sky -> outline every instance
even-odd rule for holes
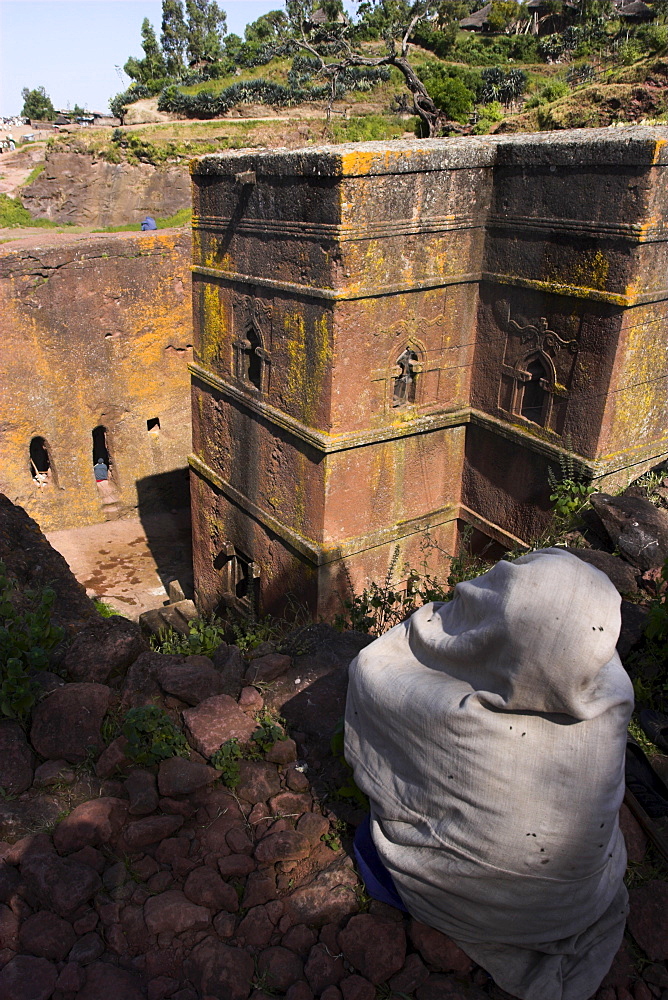
[[[76,103],[90,110],[105,111],[112,96],[127,87],[131,81],[121,70],[129,56],[143,57],[140,28],[144,18],[148,16],[159,38],[162,6],[161,0],[0,0],[0,116],[7,117],[19,114],[22,107],[21,89],[43,86],[57,109],[73,108]],[[268,11],[283,6],[280,0],[219,0],[219,6],[226,10],[228,30],[243,36],[244,26]]]

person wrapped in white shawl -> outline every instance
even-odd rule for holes
[[[372,840],[409,913],[448,935],[506,991],[525,1000],[587,1000],[597,990],[622,940],[628,897],[623,882],[627,856],[617,817],[623,796],[626,730],[633,706],[633,688],[614,648],[620,631],[620,597],[607,576],[565,551],[552,548],[531,553],[511,562],[502,561],[479,578],[457,585],[452,602],[428,604],[362,650],[351,665],[346,716],[346,754],[357,783],[370,799]]]

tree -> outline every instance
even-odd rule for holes
[[[162,8],[161,43],[165,61],[167,73],[170,77],[179,77],[184,68],[184,55],[186,47],[188,31],[184,15],[182,0],[163,0]]]
[[[369,0],[359,5],[357,24],[342,16],[343,7],[339,0],[286,0],[287,22],[285,32],[286,40],[313,55],[319,62],[321,75],[330,80],[332,99],[335,93],[337,76],[351,66],[395,66],[401,73],[412,96],[414,113],[419,116],[428,137],[437,134],[445,125],[459,129],[437,106],[409,60],[409,42],[418,24],[433,20],[439,13],[439,4],[425,0]],[[360,42],[371,31],[384,39],[385,53],[377,56],[365,54]],[[325,21],[319,12],[324,12],[329,20]]]
[[[129,58],[124,67],[124,72],[131,78],[140,83],[147,83],[153,80],[158,80],[164,77],[166,73],[165,62],[152,25],[146,17],[142,24],[141,32],[142,40],[142,47],[144,51],[144,58],[139,60],[134,57]]]
[[[519,19],[522,13],[522,9],[519,3],[514,0],[492,0],[490,12],[487,19],[490,30],[494,32],[503,32]]]
[[[54,120],[56,117],[56,111],[49,96],[47,95],[43,86],[31,90],[26,87],[22,89],[21,93],[24,103],[21,112],[21,116],[37,120]]]
[[[226,13],[219,8],[215,0],[186,0],[186,10],[188,19],[187,28],[187,52],[191,65],[204,60],[212,62],[220,59],[223,53],[222,38],[226,31]]]

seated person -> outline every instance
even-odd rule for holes
[[[346,756],[371,804],[370,839],[365,846],[363,832],[357,846],[384,898],[394,890],[410,915],[448,935],[507,992],[524,1000],[589,1000],[601,983],[623,938],[628,897],[623,882],[627,856],[617,817],[623,797],[626,730],[633,706],[633,689],[615,650],[620,628],[620,597],[606,575],[561,549],[546,549],[498,564],[479,578],[457,585],[452,602],[428,604],[361,651],[351,665],[346,718]]]

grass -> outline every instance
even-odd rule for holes
[[[189,224],[192,216],[192,211],[188,207],[180,210],[172,216],[165,218],[156,218],[156,222],[158,229],[173,228]],[[138,223],[129,223],[116,226],[109,226],[97,229],[93,229],[92,232],[101,233],[107,233],[131,231],[136,231],[141,228]]]
[[[49,229],[62,228],[63,224],[45,219],[34,219],[18,199],[14,199],[4,194],[0,194],[0,229],[7,228],[18,228],[35,227]]]

